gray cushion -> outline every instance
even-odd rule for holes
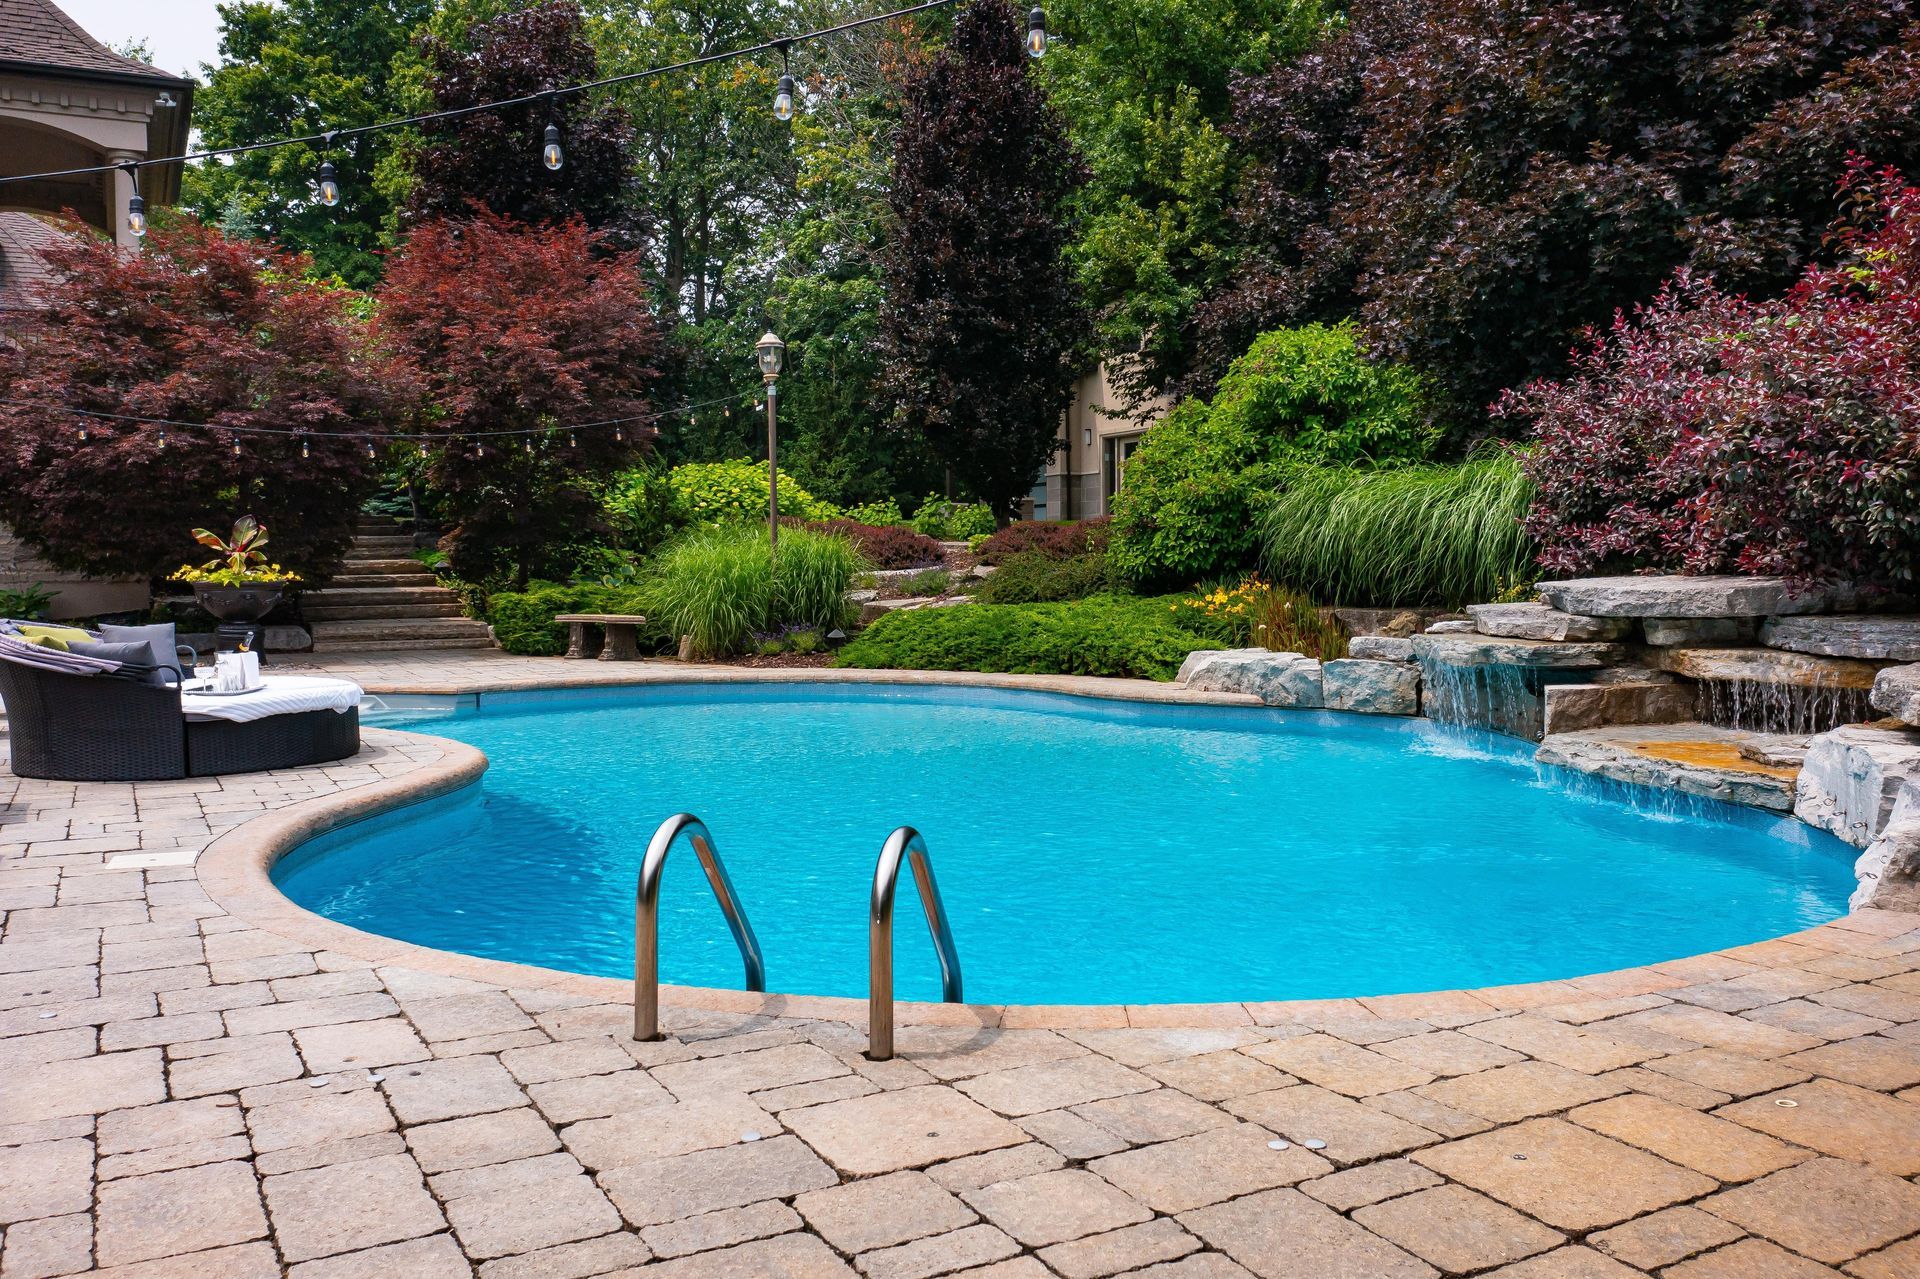
[[[121,663],[119,668],[106,674],[156,685],[165,685],[170,682],[166,668],[156,666],[150,660],[150,644],[144,641],[114,642],[73,641],[69,646],[69,652],[83,656]]]
[[[167,668],[184,679],[187,673],[183,671],[176,649],[177,641],[176,626],[172,622],[135,626],[101,625],[99,629],[102,641],[110,643],[142,642],[148,644],[151,656],[139,660],[149,665]]]

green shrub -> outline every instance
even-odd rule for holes
[[[1116,587],[1108,558],[1103,554],[1087,554],[1061,559],[1041,549],[1031,549],[1004,555],[995,570],[973,594],[982,602],[992,604],[1013,604],[1071,600],[1112,591]]]
[[[53,599],[54,593],[48,590],[39,582],[14,590],[0,590],[0,617],[18,620],[33,620],[42,617]]]
[[[768,502],[767,468],[747,458],[721,462],[685,464],[674,468],[667,476],[673,499],[673,518],[684,526],[709,526],[766,521]],[[831,503],[815,498],[783,470],[779,477],[780,514],[807,521],[839,519],[844,513]]]
[[[610,588],[594,584],[564,584],[534,582],[525,592],[495,592],[488,600],[487,617],[502,648],[517,655],[554,656],[564,653],[568,645],[568,625],[553,620],[556,615],[570,613],[646,614],[647,610],[643,594],[635,588]],[[645,629],[656,640],[664,636],[655,624]]]
[[[1137,583],[1188,582],[1249,568],[1256,557],[1258,520],[1288,463],[1392,464],[1425,458],[1433,437],[1417,376],[1404,368],[1365,361],[1349,327],[1312,325],[1263,333],[1225,376],[1211,401],[1185,400],[1149,430],[1130,461],[1113,509],[1113,559],[1120,574]]]
[[[662,544],[682,522],[677,515],[674,490],[667,471],[643,465],[623,472],[608,484],[603,496],[603,506],[608,524],[619,546],[632,551],[646,553]],[[764,484],[761,499],[764,508]]]
[[[644,592],[652,613],[670,636],[690,636],[693,657],[719,657],[747,651],[752,635],[795,625],[831,630],[846,620],[845,592],[853,576],[865,566],[847,538],[799,529],[783,529],[775,562],[771,567],[765,533],[758,528],[736,526],[697,531],[669,545],[655,562]]]
[[[984,503],[960,504],[929,494],[916,511],[910,522],[915,530],[930,537],[948,541],[970,540],[974,536],[994,533],[996,522],[991,508]]]
[[[951,584],[951,575],[947,570],[935,568],[922,571],[894,583],[894,588],[904,595],[916,597],[937,596],[946,592]]]
[[[882,527],[905,526],[907,522],[896,499],[888,498],[881,501],[857,504],[847,509],[845,518],[859,524]]]
[[[973,604],[897,612],[880,619],[839,652],[835,664],[841,667],[1093,675],[1171,680],[1190,651],[1218,647],[1217,641],[1178,624],[1170,599],[1108,595],[1073,602],[1020,605]]]
[[[1533,548],[1521,525],[1532,500],[1532,488],[1514,455],[1503,453],[1453,465],[1425,465],[1392,470],[1304,467],[1289,472],[1262,523],[1266,568],[1271,577],[1326,601],[1353,607],[1433,603],[1451,607],[1490,600],[1532,574]]]

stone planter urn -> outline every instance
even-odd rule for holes
[[[232,586],[205,584],[195,584],[194,591],[198,605],[225,624],[242,624],[258,622],[280,602],[284,594],[284,587],[277,583],[262,583],[255,585],[246,584]]]

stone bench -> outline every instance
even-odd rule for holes
[[[583,659],[596,656],[589,627],[599,626],[604,632],[604,643],[598,646],[597,658],[602,661],[632,661],[641,658],[638,646],[638,628],[648,621],[643,615],[595,614],[562,614],[555,617],[554,621],[567,623],[570,628],[569,648],[564,656],[569,659]]]

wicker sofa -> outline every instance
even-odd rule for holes
[[[186,718],[177,682],[161,686],[92,674],[70,674],[0,658],[0,701],[6,712],[11,770],[19,777],[63,781],[127,781],[164,780],[278,769],[339,760],[357,754],[360,744],[358,709],[313,711],[274,715],[247,722]]]

